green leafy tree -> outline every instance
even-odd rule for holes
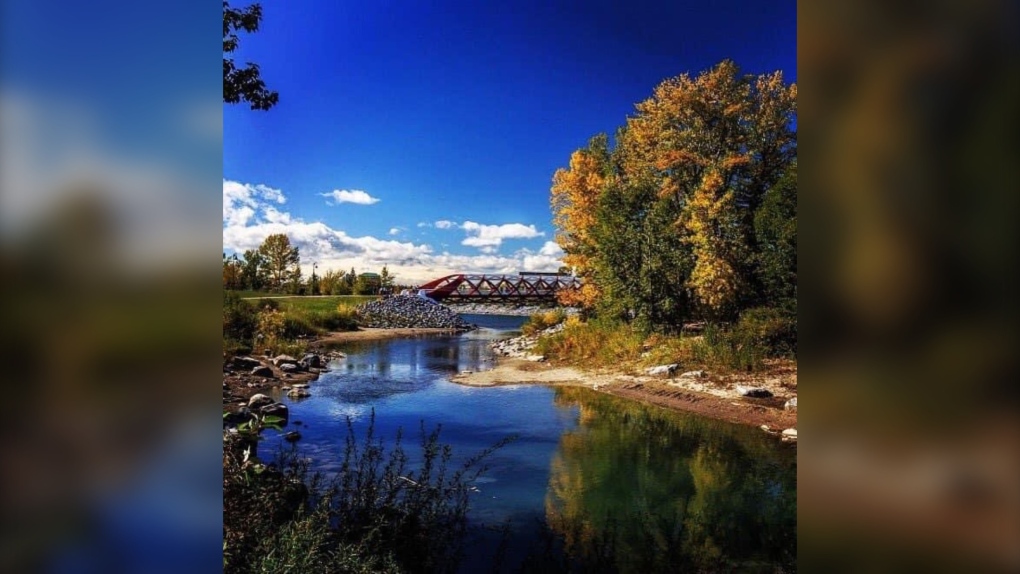
[[[275,292],[279,292],[301,278],[299,249],[291,244],[289,238],[286,234],[274,234],[267,237],[257,250],[264,259],[264,263],[268,280],[268,287]]]
[[[761,296],[764,301],[788,301],[795,302],[797,294],[797,165],[795,161],[778,182],[766,192],[760,208],[756,211],[754,224],[757,243],[757,259],[759,278],[763,291]]]
[[[388,268],[384,265],[380,273],[380,287],[384,289],[391,289],[394,283],[394,279],[392,275],[388,272]]]
[[[237,254],[232,254],[229,258],[224,252],[223,257],[223,288],[229,290],[234,290],[243,289],[243,274],[242,276],[243,265],[238,259]]]
[[[265,261],[265,257],[257,250],[246,250],[242,257],[243,261],[241,267],[241,271],[243,288],[249,289],[257,291],[265,287],[267,272]]]
[[[229,55],[236,51],[239,44],[238,31],[253,33],[257,31],[262,17],[262,10],[260,4],[253,4],[243,8],[231,8],[228,1],[223,1],[223,91],[224,103],[235,104],[245,100],[253,110],[268,110],[278,103],[278,93],[267,89],[261,77],[259,66],[249,61],[245,67],[238,67]]]

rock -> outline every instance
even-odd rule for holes
[[[797,429],[793,428],[789,428],[782,431],[782,435],[785,437],[791,437],[796,438],[798,435]]]
[[[287,396],[293,398],[305,398],[311,396],[311,393],[304,389],[299,388],[295,388],[287,392]]]
[[[251,412],[247,407],[243,407],[236,412],[229,413],[223,417],[223,427],[235,427],[240,424],[249,420],[252,416]]]
[[[764,424],[759,426],[760,429],[766,432],[771,432],[771,430],[769,426]]]
[[[291,356],[282,354],[273,358],[272,361],[274,365],[278,366],[289,363],[292,364],[297,364],[298,360]]]
[[[322,363],[321,358],[319,355],[313,353],[305,354],[299,362],[304,364],[308,368],[315,368],[317,369],[322,367]]]
[[[289,373],[298,372],[300,369],[297,363],[281,363],[278,368],[285,373]]]
[[[645,373],[652,376],[673,376],[678,369],[679,365],[677,364],[670,364],[668,365],[660,365],[646,369]]]
[[[764,388],[752,387],[747,387],[738,385],[734,388],[739,395],[752,398],[768,398],[774,396],[771,392]]]
[[[797,410],[797,397],[793,397],[785,402],[784,409],[789,410]]]
[[[239,370],[248,370],[253,369],[261,365],[260,361],[251,357],[246,357],[238,356],[233,358],[230,362],[231,366]]]
[[[274,403],[273,399],[266,395],[258,393],[249,398],[248,404],[248,408],[255,409],[267,405]]]
[[[681,378],[703,378],[707,376],[707,373],[703,370],[696,370],[692,371],[685,372],[680,375]]]
[[[292,387],[287,385],[283,385],[282,387],[281,385],[281,390],[286,391],[291,390]]]
[[[543,355],[526,355],[525,359],[532,362],[542,362],[546,361],[546,357]]]
[[[256,367],[251,371],[251,375],[259,377],[263,377],[272,378],[275,376],[271,368],[267,366],[259,365],[261,366]]]
[[[294,389],[305,389],[309,388],[309,384],[305,383],[296,383],[290,386]]]
[[[289,410],[287,406],[281,403],[275,403],[261,407],[260,412],[264,415],[269,415],[281,417],[285,419],[289,417]]]
[[[298,431],[294,430],[295,431],[290,431],[284,434],[284,439],[290,442],[294,442],[301,439],[301,435]]]
[[[472,330],[473,326],[467,323],[452,309],[429,299],[415,296],[402,296],[398,295],[360,305],[357,309],[361,324],[368,327],[385,328],[442,328],[460,331]]]

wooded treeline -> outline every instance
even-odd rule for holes
[[[643,331],[672,331],[691,320],[733,321],[750,308],[766,307],[794,316],[797,296],[796,239],[797,150],[796,133],[796,85],[785,84],[781,72],[756,76],[742,75],[734,62],[725,61],[696,77],[685,75],[663,81],[616,133],[613,146],[605,134],[598,134],[571,155],[569,167],[555,172],[551,193],[552,209],[565,264],[587,281],[581,291],[561,293],[561,303],[579,305],[599,316],[626,320]]]

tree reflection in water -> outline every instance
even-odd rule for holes
[[[604,570],[627,572],[732,571],[771,572],[796,570],[796,451],[752,428],[675,413],[578,388],[556,388],[557,405],[579,407],[581,423],[577,430],[564,434],[552,464],[546,507],[547,523],[565,551],[565,564],[585,571]]]

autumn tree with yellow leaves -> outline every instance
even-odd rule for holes
[[[767,195],[782,180],[784,198],[795,200],[795,185],[796,135],[795,128],[797,87],[784,83],[781,72],[755,76],[742,75],[734,63],[726,60],[695,78],[685,74],[660,83],[650,98],[636,105],[636,112],[618,132],[612,150],[603,134],[572,154],[569,168],[556,171],[551,191],[554,220],[559,230],[557,240],[566,253],[564,261],[586,280],[585,290],[565,296],[565,303],[577,303],[656,328],[669,327],[694,318],[727,319],[752,306],[773,305],[791,292],[789,281],[796,282],[795,234],[775,232],[756,228],[756,223],[777,226],[776,217],[792,218],[795,231],[795,210],[777,211],[777,202],[772,200],[768,218],[758,214]],[[781,237],[782,245],[762,245],[766,241]],[[777,285],[777,276],[788,284]]]

